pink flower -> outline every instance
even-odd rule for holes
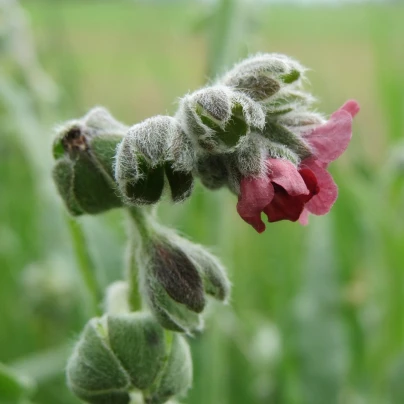
[[[300,163],[299,168],[288,160],[267,158],[267,165],[268,169],[265,177],[253,178],[243,177],[240,183],[240,193],[237,206],[237,211],[244,220],[251,225],[260,233],[265,230],[265,225],[261,218],[261,211],[266,214],[270,223],[282,220],[299,221],[303,224],[307,224],[309,213],[320,215],[328,213],[337,198],[338,190],[332,177],[327,170],[328,164],[336,159],[346,150],[352,135],[352,119],[360,109],[356,101],[350,100],[334,113],[326,123],[315,128],[302,136],[312,149],[313,155]]]

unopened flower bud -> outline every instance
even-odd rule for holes
[[[304,74],[305,69],[296,61],[284,55],[278,54],[259,54],[244,60],[236,65],[228,72],[224,76],[220,81],[221,84],[235,88],[257,101],[264,101],[269,99],[280,91],[282,87],[289,84],[298,82]]]
[[[217,257],[216,257],[200,245],[191,242],[175,234],[175,239],[179,246],[181,246],[195,266],[202,279],[204,289],[205,293],[222,302],[227,302],[230,294],[230,289],[231,285],[227,277],[225,269]]]
[[[69,211],[73,215],[80,215],[85,213],[92,214],[100,213],[110,209],[123,206],[113,178],[113,168],[114,157],[117,145],[122,139],[126,127],[113,119],[105,109],[96,108],[79,120],[68,122],[59,129],[59,133],[53,148],[56,164],[53,170],[53,177],[59,192]]]
[[[211,153],[216,153],[227,152],[233,149],[237,144],[240,138],[248,134],[254,128],[262,129],[265,124],[265,115],[261,106],[243,93],[235,91],[225,86],[215,86],[200,90],[183,98],[181,102],[177,117],[185,132],[193,142],[195,146]]]
[[[192,244],[167,229],[159,228],[154,238],[145,245],[140,256],[140,271],[141,289],[149,306],[162,325],[166,328],[176,331],[191,333],[202,328],[202,320],[199,314],[203,311],[206,303],[206,293],[220,300],[225,300],[229,292],[229,283],[222,267],[218,261],[201,247]]]
[[[184,200],[191,194],[193,185],[192,173],[181,168],[181,163],[177,164],[172,158],[171,147],[174,138],[176,141],[181,130],[178,123],[174,118],[167,116],[156,116],[134,126],[130,129],[117,150],[115,168],[115,178],[124,197],[128,203],[136,205],[154,204],[161,198],[164,186],[164,174],[166,174],[171,191],[172,198],[175,202]],[[186,151],[181,150],[181,155]],[[177,147],[181,149],[181,145]]]
[[[170,396],[181,392],[189,386],[189,382],[184,386],[184,379],[189,380],[192,376],[192,368],[188,346],[180,335],[170,335],[173,343],[167,344],[167,336],[163,329],[149,314],[138,312],[133,313],[114,315],[107,315],[101,318],[93,318],[86,326],[67,365],[67,378],[69,387],[78,396],[89,403],[129,403],[129,393],[134,389],[157,394],[165,379],[172,379]],[[171,362],[186,362],[182,374],[178,366],[170,367]],[[174,388],[175,384],[180,387]]]

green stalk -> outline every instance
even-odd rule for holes
[[[243,0],[220,0],[215,10],[210,33],[210,40],[208,54],[208,76],[212,78],[219,74],[237,60],[241,55],[241,45],[246,36],[248,13],[243,4]]]
[[[136,255],[136,250],[142,247],[142,243],[147,242],[150,238],[151,234],[151,230],[147,223],[147,218],[145,214],[140,208],[134,207],[127,208],[128,216],[128,252],[127,259],[126,278],[128,279],[129,287],[129,304],[132,311],[141,310],[142,306],[141,296],[139,290],[138,273],[139,269],[137,264]]]
[[[86,289],[88,299],[92,316],[101,314],[99,303],[102,297],[100,291],[97,279],[95,274],[96,274],[95,266],[88,251],[87,242],[81,225],[75,220],[69,217],[67,219],[68,227],[73,245],[73,248],[76,258],[80,275]]]

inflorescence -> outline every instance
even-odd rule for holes
[[[133,252],[125,280],[108,287],[105,303],[105,315],[91,319],[85,328],[68,363],[67,372],[68,384],[74,393],[89,403],[129,403],[133,392],[141,392],[144,402],[151,404],[164,403],[185,393],[192,383],[192,362],[186,340],[181,333],[191,335],[204,327],[202,315],[208,295],[224,303],[229,300],[230,283],[219,260],[202,247],[191,242],[158,223],[145,207],[159,203],[167,187],[173,202],[181,202],[191,196],[196,176],[206,188],[213,190],[225,187],[238,196],[237,210],[242,219],[260,233],[266,229],[260,213],[265,213],[269,222],[284,220],[307,222],[309,213],[320,215],[328,213],[337,198],[337,188],[326,167],[344,152],[352,136],[352,119],[360,109],[355,101],[348,101],[327,120],[313,108],[315,98],[304,89],[306,69],[293,59],[279,54],[259,54],[237,64],[211,86],[203,88],[182,98],[176,116],[156,116],[130,127],[115,120],[105,108],[95,108],[82,118],[65,123],[59,128],[53,151],[56,162],[52,175],[68,210],[73,216],[101,213],[113,208],[126,208],[136,242],[129,245]]]

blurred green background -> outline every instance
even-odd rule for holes
[[[122,257],[125,245],[125,228],[120,212],[80,219],[81,227],[69,223],[50,178],[52,129],[58,122],[83,115],[93,105],[104,105],[119,119],[131,125],[155,114],[175,113],[178,97],[203,85],[241,57],[254,52],[282,52],[296,58],[311,69],[308,74],[320,111],[330,114],[351,97],[357,99],[363,107],[354,124],[354,137],[347,153],[330,168],[340,188],[340,197],[328,217],[312,217],[307,228],[287,221],[268,225],[265,234],[258,235],[236,215],[236,198],[227,191],[209,192],[198,185],[190,201],[175,207],[164,201],[158,211],[162,221],[179,229],[195,241],[209,246],[227,265],[233,284],[232,303],[225,308],[212,304],[205,333],[190,340],[194,361],[194,385],[184,403],[195,404],[365,404],[404,403],[404,3],[311,5],[303,6],[222,0],[216,3],[183,2],[87,1],[22,1],[4,0],[0,4],[0,360],[19,375],[33,379],[38,386],[30,399],[36,404],[78,403],[65,386],[63,371],[70,348],[93,310],[77,268],[80,263],[93,261],[100,290],[112,281],[122,277]],[[89,243],[89,256],[78,247],[83,236]],[[25,395],[25,384],[16,379],[15,392]],[[0,368],[0,389],[6,385]]]

